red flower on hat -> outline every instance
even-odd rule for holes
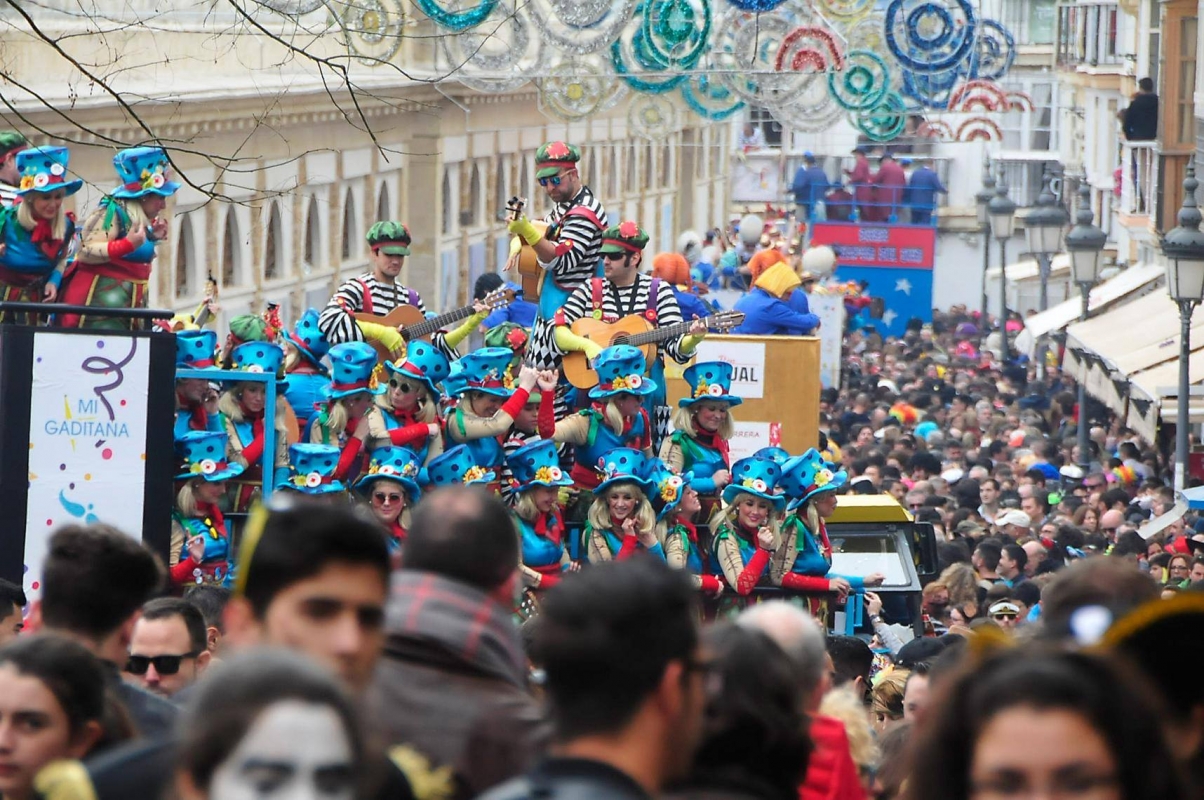
[[[546,155],[551,159],[559,159],[567,157],[571,155],[571,151],[568,145],[561,141],[556,141],[548,145],[546,149]]]
[[[639,226],[633,221],[628,220],[621,223],[618,229],[620,236],[627,238],[632,238],[638,236],[639,232]]]

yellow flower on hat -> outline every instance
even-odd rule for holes
[[[833,480],[834,476],[832,472],[826,468],[816,473],[815,481],[815,485],[819,487],[825,486]]]
[[[481,466],[473,466],[465,472],[462,479],[465,484],[470,483],[474,481],[486,479],[487,473]]]
[[[34,187],[34,175],[26,175],[21,178],[19,186],[20,190],[28,190]]]
[[[616,376],[612,382],[611,388],[615,390],[625,389],[629,387],[627,381],[623,376]]]

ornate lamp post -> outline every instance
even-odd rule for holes
[[[1040,270],[1040,311],[1048,309],[1048,280],[1053,257],[1061,248],[1062,235],[1069,222],[1069,215],[1058,203],[1050,187],[1052,176],[1048,169],[1043,174],[1043,188],[1036,202],[1036,207],[1026,216],[1026,233],[1029,249],[1038,262]]]
[[[988,204],[987,211],[993,236],[1000,244],[1000,324],[1002,360],[1006,362],[1010,355],[1006,326],[1007,320],[1006,284],[1007,242],[1014,234],[1016,205],[1008,196],[1008,189],[1005,180],[1001,178],[998,183],[995,195]]]
[[[1079,190],[1080,203],[1076,218],[1077,223],[1065,237],[1065,247],[1069,255],[1073,280],[1079,287],[1082,305],[1080,319],[1087,320],[1089,313],[1089,294],[1094,285],[1098,282],[1103,262],[1102,254],[1106,241],[1106,234],[1094,224],[1091,206],[1090,188],[1084,175]],[[1088,454],[1088,432],[1086,416],[1086,399],[1085,379],[1079,379],[1078,384],[1078,412],[1077,441],[1079,452],[1079,464],[1085,475],[1090,470],[1090,458]]]
[[[996,181],[991,172],[989,158],[984,156],[983,171],[983,189],[975,195],[977,214],[979,229],[983,236],[983,255],[981,311],[981,321],[984,326],[987,320],[988,308],[986,273],[989,267],[990,221],[988,210],[988,205],[994,197]]]

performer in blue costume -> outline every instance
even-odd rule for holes
[[[336,476],[341,452],[337,446],[311,443],[298,443],[289,446],[287,467],[275,488],[279,491],[294,492],[330,502],[342,502],[346,488]]]
[[[176,381],[176,415],[174,427],[174,438],[179,439],[190,430],[225,432],[225,427],[219,409],[219,396],[206,379],[183,378]],[[195,369],[212,368],[216,365],[217,334],[209,330],[185,330],[176,333],[176,369]]]
[[[675,430],[662,446],[661,457],[671,470],[680,473],[690,471],[695,476],[690,485],[704,498],[704,508],[709,512],[714,506],[719,494],[731,480],[729,442],[734,433],[734,423],[729,409],[742,403],[742,399],[731,392],[733,367],[727,362],[701,362],[684,370],[683,377],[690,391],[688,396],[681,398],[673,418]]]
[[[747,458],[736,462],[732,470],[733,479],[723,491],[723,500],[728,505],[711,519],[711,528],[714,536],[712,545],[714,561],[730,588],[742,597],[747,597],[755,587],[768,583],[770,557],[779,545],[779,516],[785,508],[786,499],[775,491],[782,469],[770,460],[756,458]],[[735,603],[730,610],[737,610],[743,603]]]
[[[285,381],[282,394],[293,410],[300,429],[304,430],[317,405],[324,399],[324,388],[330,384],[330,375],[322,361],[331,347],[318,326],[319,313],[313,308],[306,310],[290,332],[283,338]]]
[[[691,487],[692,473],[676,474],[659,457],[646,461],[644,476],[650,487],[653,507],[657,512],[658,536],[665,551],[666,559],[670,566],[688,570],[694,578],[695,585],[706,594],[716,597],[723,592],[723,585],[710,568],[708,558],[694,522],[695,515],[701,510],[698,493]]]
[[[245,471],[241,479],[231,483],[230,508],[233,512],[247,512],[259,494],[264,478],[263,465],[268,464],[270,486],[284,479],[288,465],[288,446],[284,410],[288,403],[277,395],[274,425],[274,453],[265,456],[264,449],[266,441],[264,426],[266,398],[266,384],[256,381],[241,381],[229,385],[219,398],[219,408],[223,416],[229,441],[228,460],[242,465]],[[272,342],[246,342],[235,347],[230,354],[231,370],[235,372],[278,375],[283,363],[283,350]]]
[[[612,560],[623,560],[643,551],[664,560],[665,554],[656,534],[656,514],[648,498],[652,488],[643,476],[647,469],[646,465],[647,457],[642,451],[630,448],[615,448],[603,458],[601,468],[604,480],[593,490],[594,496],[583,537],[585,541],[589,561],[594,564]]]
[[[522,447],[510,454],[507,463],[514,482],[513,489],[515,497],[514,516],[521,536],[522,562],[521,569],[525,586],[533,590],[547,589],[558,582],[563,571],[577,568],[568,554],[566,529],[558,498],[560,488],[572,485],[572,479],[560,468],[556,445],[548,440],[539,440]]]
[[[473,450],[466,445],[457,445],[450,448],[429,463],[427,468],[429,480],[428,488],[458,485],[475,485],[488,489],[496,484],[497,474],[478,463]]]
[[[387,444],[399,447],[407,447],[417,454],[420,465],[424,465],[443,451],[442,431],[439,423],[442,395],[438,387],[450,374],[450,365],[446,355],[430,343],[421,340],[408,343],[405,357],[385,364],[388,381],[385,393],[375,398],[387,433]]]
[[[219,503],[226,493],[226,481],[243,473],[243,466],[227,462],[227,436],[222,432],[188,431],[176,441],[176,447],[182,458],[183,472],[175,477],[180,482],[172,515],[169,571],[173,585],[180,588],[195,584],[229,585],[232,569],[230,545],[231,530],[219,507]]]
[[[390,446],[376,449],[372,454],[368,468],[354,488],[367,499],[374,515],[388,534],[390,553],[399,554],[406,538],[409,524],[409,512],[422,496],[418,482],[420,463],[416,454],[406,448]]]

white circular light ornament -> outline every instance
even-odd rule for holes
[[[533,28],[527,15],[517,9],[515,0],[506,0],[494,8],[490,16],[481,25],[458,34],[441,36],[444,53],[454,71],[453,77],[469,88],[486,93],[501,93],[516,90],[530,81],[542,69],[544,58],[543,39]]]
[[[540,91],[539,99],[541,111],[551,117],[566,121],[577,121],[610,108],[627,93],[626,85],[614,78],[599,56],[587,56],[560,61],[549,68],[546,75],[537,81]]]
[[[636,135],[651,140],[663,139],[679,128],[677,109],[673,103],[664,96],[654,95],[639,95],[630,105],[628,111],[628,122],[629,130]]]
[[[804,253],[801,261],[802,269],[818,277],[823,277],[833,273],[837,263],[837,256],[832,247],[825,245],[808,248]]]
[[[529,0],[526,4],[527,11],[546,43],[568,54],[580,56],[603,51],[616,41],[631,18],[638,4],[632,0]]]
[[[338,18],[349,48],[362,63],[371,66],[378,66],[392,58],[400,48],[404,16],[399,0],[356,0],[345,6],[345,10]]]

